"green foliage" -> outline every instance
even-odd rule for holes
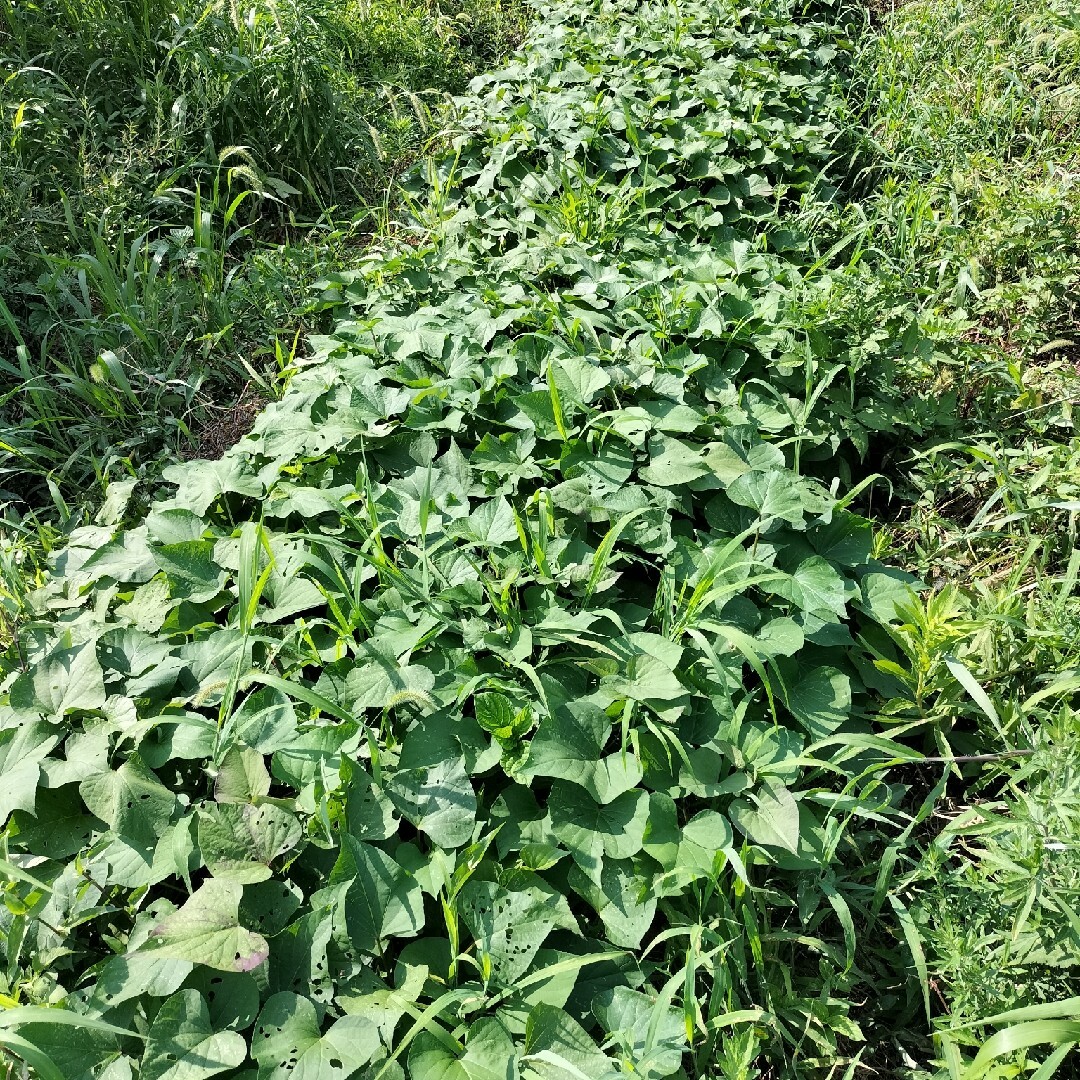
[[[969,330],[968,337],[1016,352],[1039,349],[1058,338],[1068,338],[1077,316],[1075,250],[1080,222],[1080,197],[1074,177],[1078,151],[1074,130],[1080,104],[1075,90],[1080,63],[1080,27],[1074,5],[1062,0],[951,0],[912,5],[887,22],[880,35],[868,35],[854,71],[852,98],[863,111],[862,163],[874,185],[854,212],[866,234],[860,243],[873,253],[878,273],[893,267],[939,317]]]
[[[1079,1040],[1076,981],[1078,612],[1071,354],[1075,324],[1075,15],[1066,5],[977,0],[911,5],[853,42],[861,14],[840,4],[607,1],[551,9],[509,69],[473,80],[449,132],[432,88],[456,90],[518,42],[519,7],[265,1],[194,8],[141,2],[0,6],[14,67],[3,92],[13,125],[0,210],[6,219],[3,466],[14,494],[53,502],[56,530],[13,516],[0,550],[0,879],[0,1046],[41,1077],[194,1080],[215,1075],[560,1080],[576,1077],[920,1076],[1061,1076]],[[250,377],[275,401],[221,459],[147,468],[154,454],[173,459],[217,395]],[[383,208],[377,245],[346,255],[381,188],[428,144],[448,151],[408,176],[402,209]],[[862,514],[878,500],[870,460],[912,507],[882,536]],[[306,353],[299,353],[299,280],[319,273]],[[342,229],[331,211],[292,245],[296,214],[337,203],[357,220]],[[91,524],[82,505],[91,477],[104,499]]]
[[[311,337],[312,356],[291,365],[287,390],[221,460],[173,464],[148,515],[114,489],[95,524],[72,526],[9,651],[0,724],[8,893],[4,992],[145,1034],[145,1042],[109,1033],[60,1071],[214,1075],[249,1059],[266,1076],[565,1077],[749,1075],[753,1059],[788,1077],[847,1067],[918,1014],[921,955],[903,904],[888,903],[890,852],[927,815],[888,771],[922,756],[876,722],[873,703],[903,684],[878,666],[912,577],[876,561],[870,525],[843,499],[886,409],[891,427],[921,425],[883,381],[917,342],[903,312],[888,317],[872,350],[844,302],[847,279],[786,216],[814,200],[842,110],[829,67],[844,36],[827,11],[799,18],[786,0],[749,11],[705,0],[675,9],[663,3],[564,5],[538,27],[520,60],[461,99],[464,136],[412,191],[406,238],[318,286],[333,332]]]

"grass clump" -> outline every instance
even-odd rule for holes
[[[1078,655],[1075,540],[1076,453],[1073,411],[1080,341],[1076,295],[1080,190],[1076,182],[1080,26],[1072,4],[967,0],[902,6],[864,43],[856,65],[855,96],[865,104],[864,178],[873,181],[858,209],[875,269],[918,299],[920,323],[937,343],[922,365],[908,367],[909,378],[952,401],[956,414],[911,456],[897,453],[895,473],[908,506],[889,531],[889,552],[938,588],[923,613],[936,605],[941,661],[927,673],[932,702],[951,718],[953,744],[976,759],[943,778],[938,822],[910,873],[915,916],[927,949],[943,1076],[990,1075],[993,1068],[1064,1075],[1076,1034],[1077,971],[1075,766],[1080,727],[1073,705]]]
[[[448,114],[444,96],[514,45],[526,21],[523,7],[482,2],[456,6],[326,4],[320,0],[257,0],[252,4],[72,3],[46,0],[0,7],[0,51],[6,72],[0,106],[12,132],[0,164],[0,316],[0,361],[9,383],[0,400],[4,445],[0,485],[24,510],[48,503],[45,474],[73,504],[103,481],[190,450],[251,384],[264,398],[278,393],[274,338],[288,355],[297,332],[311,322],[306,286],[330,266],[346,264],[360,237],[376,228],[394,178],[444,129]]]

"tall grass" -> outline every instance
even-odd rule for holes
[[[161,457],[200,450],[197,434],[254,381],[263,395],[275,393],[274,342],[290,343],[311,322],[306,288],[326,270],[352,259],[360,237],[374,229],[395,178],[445,127],[444,96],[514,47],[524,29],[524,9],[514,0],[467,0],[439,6],[408,1],[377,4],[320,0],[179,0],[122,0],[118,3],[45,0],[31,6],[1,0],[0,55],[9,74],[0,90],[0,109],[11,129],[0,157],[0,359],[8,384],[0,399],[0,490],[26,507],[48,505],[47,477],[76,505],[111,472],[149,469]]]
[[[926,659],[921,708],[947,718],[951,742],[973,760],[944,771],[936,825],[909,854],[904,889],[928,958],[928,999],[937,1015],[941,1077],[1064,1073],[1077,1032],[1080,938],[1075,895],[1080,882],[1080,830],[1077,823],[1080,716],[1072,706],[1080,683],[1080,604],[1075,543],[1079,477],[1073,414],[1080,349],[1080,173],[1080,14],[1064,0],[919,0],[885,16],[879,32],[863,37],[850,96],[857,120],[853,200],[841,217],[878,289],[917,298],[923,347],[912,355],[900,377],[948,406],[924,446],[894,450],[890,470],[907,505],[886,535],[887,554],[908,564],[934,587],[906,629],[908,647]]]

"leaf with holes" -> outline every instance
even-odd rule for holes
[[[495,978],[503,985],[511,985],[527,971],[537,952],[550,932],[557,927],[577,931],[577,926],[564,897],[549,887],[539,888],[540,879],[537,884],[523,889],[508,890],[493,881],[470,881],[461,892],[459,899],[462,918],[475,939],[478,956],[490,960]]]
[[[270,865],[274,859],[295,847],[302,837],[302,828],[295,814],[271,804],[259,805],[227,803],[208,807],[199,813],[198,833],[200,850],[207,867],[215,877],[227,877],[242,883],[262,881],[271,876]]]
[[[239,909],[240,922],[267,937],[277,935],[286,927],[303,903],[303,894],[292,881],[283,881],[279,878],[245,885]]]
[[[588,902],[600,917],[604,925],[606,938],[614,945],[634,949],[638,948],[654,921],[657,903],[647,879],[636,872],[632,861],[607,859],[603,863],[598,881],[577,866],[570,868],[568,881],[572,888]]]
[[[199,992],[207,1004],[211,1024],[216,1032],[226,1029],[243,1031],[250,1027],[259,1012],[260,1002],[259,987],[254,976],[248,973],[228,972],[200,966],[195,968],[185,981],[184,986]]]
[[[373,782],[370,774],[362,763],[349,761],[342,771],[347,771],[348,778],[345,790],[345,812],[348,831],[357,839],[367,841],[378,841],[387,839],[396,832],[396,817],[393,805],[382,789]]]
[[[322,1034],[315,1004],[287,991],[272,996],[266,1003],[257,1020],[251,1042],[251,1056],[258,1063],[260,1080],[344,1080],[370,1061],[381,1045],[375,1024],[360,1016],[345,1016],[336,1021]]]
[[[137,848],[152,849],[169,824],[177,806],[177,799],[144,764],[137,754],[131,754],[116,771],[100,768],[80,782],[79,790],[87,808],[96,816],[108,824],[119,837]]]
[[[428,767],[401,770],[395,773],[387,786],[387,795],[399,812],[419,830],[427,834],[433,843],[448,850],[469,843],[476,822],[477,802],[464,759],[451,757]]]

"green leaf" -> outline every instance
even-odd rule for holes
[[[723,866],[723,861],[716,858],[733,845],[733,834],[729,822],[717,812],[706,810],[698,813],[686,824],[681,833],[676,861],[677,868],[691,876],[713,878]]]
[[[1080,1042],[1080,1022],[1059,1020],[1041,1020],[1023,1023],[1006,1028],[993,1034],[980,1049],[965,1075],[974,1078],[982,1077],[989,1062],[1028,1047],[1047,1044],[1058,1046],[1062,1044]]]
[[[647,826],[643,838],[643,850],[654,859],[667,871],[674,868],[678,856],[681,832],[675,801],[669,795],[659,792],[652,792],[649,797],[650,801]]]
[[[57,1016],[50,1018],[49,1022],[20,1023],[17,1032],[0,1031],[0,1047],[5,1043],[14,1045],[16,1039],[32,1047],[36,1055],[40,1055],[57,1069],[63,1080],[93,1075],[102,1065],[118,1055],[119,1046],[116,1034],[95,1028],[90,1024],[71,1024],[67,1018],[89,1020],[69,1013],[66,1017]],[[63,1014],[63,1010],[42,1010],[42,1012]],[[27,1060],[37,1068],[38,1064],[28,1057]]]
[[[526,1026],[523,1064],[528,1063],[529,1071],[523,1076],[546,1080],[606,1080],[623,1075],[612,1060],[602,1053],[588,1034],[577,1022],[561,1009],[542,1003],[531,1009]]]
[[[494,976],[501,985],[512,986],[528,969],[548,934],[557,927],[576,931],[577,927],[564,898],[552,889],[533,886],[523,889],[507,890],[494,881],[473,881],[467,883],[459,896],[461,916],[475,939],[478,957],[490,959]]]
[[[852,701],[850,678],[834,667],[820,667],[807,670],[794,661],[780,661],[778,665],[783,681],[785,705],[798,722],[817,740],[831,734],[851,717]]]
[[[610,384],[610,376],[597,364],[591,363],[582,356],[570,355],[551,361],[554,381],[562,398],[576,405],[588,404],[606,387]]]
[[[673,487],[689,483],[709,473],[709,468],[702,456],[701,449],[669,436],[657,435],[649,440],[650,464],[639,470],[639,475],[645,482],[658,487]]]
[[[628,859],[641,850],[649,809],[649,795],[643,790],[626,791],[607,805],[599,805],[582,787],[559,779],[552,784],[548,802],[553,833],[572,854],[575,861],[591,879],[598,882],[603,858]]]
[[[334,877],[343,880],[351,880],[344,898],[344,917],[353,947],[365,952],[380,954],[387,939],[393,936],[412,937],[424,926],[423,898],[419,884],[400,864],[379,849],[346,836],[343,840],[339,862],[334,871]]]
[[[500,496],[483,502],[468,516],[455,520],[449,531],[451,535],[482,547],[492,547],[516,541],[518,534],[513,512],[508,502]]]
[[[810,497],[802,481],[791,473],[782,469],[774,469],[768,472],[754,471],[745,472],[731,481],[724,490],[727,498],[737,505],[748,507],[756,511],[761,520],[779,519],[787,522],[799,530],[805,527],[804,513],[808,509],[816,509],[821,501]]]
[[[236,739],[261,754],[269,754],[288,747],[296,742],[298,737],[296,712],[289,694],[297,685],[282,681],[287,690],[268,685],[261,687],[248,695],[232,718]]]
[[[214,597],[221,589],[224,583],[224,569],[214,560],[214,542],[209,540],[190,540],[165,545],[152,550],[159,568],[167,575],[170,587],[170,595],[175,599],[186,599],[193,603],[202,603]]]
[[[199,845],[205,864],[215,878],[226,877],[241,883],[262,881],[271,876],[270,863],[297,845],[302,837],[302,826],[294,814],[272,804],[252,805],[223,804],[209,807],[200,812],[198,829]]]
[[[637,785],[642,777],[641,765],[635,754],[616,752],[605,758],[601,757],[611,729],[611,721],[599,707],[588,701],[571,701],[544,718],[530,741],[526,761],[519,771],[524,775],[558,777],[584,787],[599,803],[606,804]]]
[[[103,1009],[116,1007],[126,1001],[146,994],[153,997],[167,997],[176,992],[190,974],[193,966],[190,962],[156,956],[151,953],[136,952],[110,959],[100,972],[94,984],[92,1001]]]
[[[163,1004],[150,1028],[140,1069],[140,1076],[146,1080],[199,1080],[239,1066],[247,1056],[247,1044],[239,1034],[231,1031],[213,1032],[206,1003],[196,990],[190,989],[176,994]]]
[[[918,582],[912,576],[901,571],[891,571],[883,569],[867,574],[859,580],[861,595],[857,602],[857,606],[883,625],[898,621],[897,604],[906,605],[911,603],[916,597],[914,589]]]
[[[273,995],[266,1003],[257,1020],[251,1043],[251,1056],[259,1064],[259,1080],[344,1080],[370,1061],[380,1046],[378,1031],[374,1024],[361,1016],[346,1016],[337,1020],[322,1034],[314,1003],[291,993],[284,992]]]
[[[212,878],[202,884],[180,909],[169,915],[154,928],[149,945],[155,955],[176,958],[226,971],[250,971],[264,962],[269,954],[267,942],[262,936],[240,926],[238,912],[243,889],[240,884],[231,880]]]
[[[176,506],[167,509],[186,509],[201,518],[223,493],[234,492],[256,498],[264,494],[263,484],[250,472],[250,465],[246,458],[233,454],[217,460],[204,460],[170,466],[162,471],[162,478],[167,482],[177,484],[178,488],[174,501]]]
[[[11,687],[10,700],[12,707],[21,711],[40,714],[53,721],[59,721],[72,712],[91,712],[103,708],[106,698],[103,675],[94,643],[90,642],[74,647],[57,649],[35,664],[30,672],[20,675]]]
[[[350,671],[345,681],[345,696],[352,709],[387,709],[393,706],[399,697],[403,699],[410,694],[426,697],[434,686],[435,679],[431,671],[418,665],[400,667],[372,649],[367,653],[367,663],[362,659],[357,667]]]
[[[233,746],[227,751],[218,769],[214,787],[214,797],[220,803],[252,803],[269,793],[271,780],[262,754],[246,746]]]
[[[625,676],[611,676],[602,682],[603,689],[614,695],[642,702],[674,702],[686,696],[687,692],[671,667],[658,657],[645,653],[638,653],[628,661]]]
[[[423,1030],[416,1037],[409,1050],[408,1063],[410,1080],[473,1080],[457,1053],[433,1035]]]
[[[476,822],[477,802],[464,759],[444,759],[433,766],[397,771],[387,785],[386,794],[400,813],[420,831],[426,833],[435,844],[448,850],[469,843]]]
[[[131,754],[117,770],[101,769],[80,782],[79,791],[88,809],[111,827],[118,836],[138,848],[151,849],[168,826],[177,807],[176,798],[142,762],[137,754]]]
[[[459,1054],[450,1049],[445,1042],[426,1032],[420,1033],[410,1049],[409,1058],[409,1072],[412,1080],[516,1080],[518,1075],[517,1062],[518,1050],[506,1028],[494,1016],[477,1020],[469,1029],[464,1052]]]
[[[600,995],[592,1010],[606,1031],[616,1037],[629,1051],[634,1073],[641,1076],[667,1077],[679,1071],[686,1048],[686,1031],[683,1012],[645,994],[620,985]]]
[[[52,1028],[75,1028],[87,1033],[133,1037],[140,1037],[136,1032],[104,1021],[97,1018],[73,1012],[61,1007],[20,1005],[7,1008],[0,1012],[0,1030],[4,1030],[21,1027],[25,1025],[43,1025]],[[69,1030],[67,1037],[71,1037]]]
[[[52,726],[40,721],[34,721],[0,731],[0,822],[6,821],[8,815],[14,811],[35,812],[42,761],[60,739]]]
[[[752,842],[768,847],[777,847],[795,854],[798,848],[800,829],[800,818],[798,804],[789,790],[782,784],[766,781],[759,790],[748,799],[737,799],[730,805],[728,813],[734,825]]]
[[[833,567],[821,556],[813,556],[800,563],[796,571],[785,579],[773,582],[770,586],[771,591],[792,601],[803,611],[827,620],[834,616],[841,618],[845,616],[848,591],[845,581]]]

